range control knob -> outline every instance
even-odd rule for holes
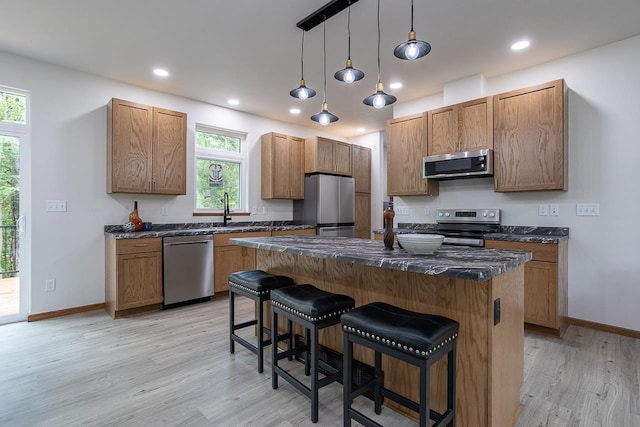
[[[493,212],[491,212],[490,215],[491,217],[495,217],[495,213]]]
[[[450,216],[450,213],[448,212],[446,212],[445,216],[448,217]]]

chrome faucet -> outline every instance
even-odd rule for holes
[[[228,215],[230,214],[229,209],[229,196],[227,192],[225,192],[223,196],[223,225],[227,227],[227,221],[233,219]]]

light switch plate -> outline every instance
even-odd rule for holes
[[[429,207],[425,207],[424,210],[424,215],[426,216],[430,215],[430,209]]]
[[[161,215],[164,216],[168,216],[168,206],[167,208],[166,206],[161,208]]]
[[[545,216],[549,215],[549,205],[547,204],[539,204],[538,209],[538,215],[541,216]]]
[[[66,212],[67,210],[67,205],[66,200],[47,200],[46,203],[46,212]]]
[[[409,215],[409,209],[407,206],[404,206],[400,207],[396,207],[395,210],[396,215],[407,216]]]
[[[576,206],[576,216],[600,216],[599,209],[599,203],[577,203]]]

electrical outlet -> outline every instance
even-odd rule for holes
[[[258,213],[257,206],[252,206],[251,213],[253,215],[257,215]]]
[[[47,200],[46,203],[46,212],[65,212],[67,211],[67,207],[66,200]]]
[[[168,216],[168,207],[165,206],[161,208],[161,215],[164,216]]]
[[[405,206],[399,207],[401,206],[399,206],[395,208],[395,213],[398,215],[404,216],[408,216],[410,211],[409,212],[409,208]]]
[[[576,206],[576,216],[600,216],[599,209],[599,203],[577,203]]]
[[[425,207],[424,210],[424,215],[426,216],[430,215],[430,209],[429,207]]]
[[[547,204],[539,204],[538,209],[538,215],[541,216],[545,216],[549,215],[549,205]]]
[[[46,279],[45,282],[45,291],[49,292],[54,291],[55,291],[56,282],[55,279]]]
[[[549,215],[554,216],[558,216],[559,214],[559,205],[557,204],[550,204],[549,207]]]
[[[269,210],[267,206],[263,206],[262,209],[262,213],[263,215],[267,215]]]

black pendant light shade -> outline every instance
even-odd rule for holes
[[[334,122],[338,121],[338,117],[328,111],[328,105],[326,101],[326,24],[327,23],[323,22],[323,74],[324,78],[323,91],[323,99],[322,108],[320,112],[310,117],[312,121],[318,122],[322,125],[327,125]]]
[[[394,96],[387,94],[383,91],[383,84],[381,83],[380,72],[380,0],[378,0],[377,7],[377,17],[378,39],[377,50],[378,48],[378,59],[377,57],[378,65],[378,82],[376,85],[376,92],[363,100],[363,104],[379,109],[392,104],[398,99]]]
[[[315,121],[322,125],[327,125],[334,122],[338,121],[339,119],[337,116],[328,111],[328,104],[324,101],[322,105],[322,110],[318,113],[311,116],[311,120]]]
[[[346,67],[343,69],[338,71],[334,74],[334,78],[345,83],[349,84],[364,78],[364,73],[360,70],[353,68],[352,63],[350,55],[350,7],[349,5],[348,14],[348,58],[346,62]]]
[[[427,55],[431,50],[431,45],[427,42],[416,39],[416,33],[413,27],[413,0],[411,2],[411,29],[409,33],[407,41],[397,46],[394,50],[394,54],[397,58],[405,60],[414,60]]]
[[[296,88],[290,91],[290,95],[301,100],[304,100],[312,97],[316,95],[316,91],[314,89],[310,88],[305,85],[304,74],[304,65],[303,61],[304,57],[304,29],[302,32],[301,64],[301,78],[299,87]]]
[[[395,96],[387,94],[383,91],[383,84],[379,81],[376,86],[376,92],[369,96],[364,99],[363,102],[366,105],[371,106],[377,109],[381,109],[387,105],[391,105],[397,101],[397,99]]]
[[[301,100],[304,100],[312,97],[316,95],[316,91],[312,88],[306,87],[304,78],[300,82],[300,86],[290,91],[290,95]]]

